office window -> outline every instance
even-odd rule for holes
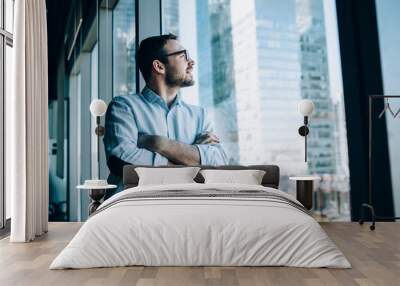
[[[13,40],[13,34],[14,0],[0,0],[0,228],[3,228],[7,219],[11,218],[11,195],[8,188],[6,188],[6,173],[5,162],[6,152],[5,147],[6,139],[7,125],[5,122],[5,116],[7,101],[11,97],[12,87],[11,82],[12,78],[13,60],[12,54]]]
[[[5,30],[11,33],[13,33],[13,29],[14,11],[14,0],[5,0]]]
[[[96,166],[98,165],[98,139],[96,134],[95,136],[96,123],[96,119],[93,117],[91,117],[91,174],[91,178],[99,178],[99,170]],[[98,43],[96,43],[92,50],[90,55],[91,63],[91,101],[98,99]]]
[[[5,126],[3,118],[5,118],[5,105],[4,82],[5,82],[4,75],[5,66],[4,65],[4,36],[0,34],[0,119],[1,117],[0,124],[0,228],[3,228],[5,224],[5,218],[6,214],[5,213],[6,209],[5,194],[6,187],[5,186],[5,167],[4,169],[5,163]]]
[[[12,92],[12,88],[13,88],[11,84],[12,83],[13,61],[12,52],[12,48],[10,45],[6,45],[5,54],[5,90],[6,100],[9,99]],[[5,213],[5,217],[6,219],[11,218],[11,195],[10,188],[6,188],[5,190],[6,204]]]
[[[389,95],[400,95],[400,59],[397,54],[400,48],[400,32],[398,28],[400,25],[400,20],[398,16],[398,11],[400,11],[400,2],[396,0],[375,0],[376,7],[380,48],[384,94]],[[400,141],[400,126],[398,123],[399,118],[394,118],[388,111],[385,116],[387,127],[389,150],[391,173],[391,177],[393,194],[395,211],[396,216],[400,216],[400,176],[398,175],[400,170],[400,151],[399,147]],[[389,102],[395,113],[400,109],[400,99],[394,99]]]
[[[235,0],[162,0],[162,33],[176,33],[196,63],[195,72],[196,85],[181,91],[184,100],[207,108],[213,120],[216,130],[229,154],[231,164],[278,164],[281,169],[281,188],[291,193],[295,193],[295,183],[288,180],[291,175],[318,174],[323,179],[316,185],[314,212],[331,220],[349,220],[349,180],[346,127],[345,122],[335,1],[309,0],[253,0],[249,1]],[[298,101],[304,98],[313,100],[317,110],[310,119],[310,133],[308,139],[308,163],[304,163],[304,140],[297,131],[303,120],[297,109]]]
[[[136,92],[136,66],[135,62],[136,42],[135,19],[135,0],[119,0],[113,11],[113,96],[120,95],[132,92]]]

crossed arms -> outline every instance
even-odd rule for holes
[[[133,116],[132,109],[133,107],[126,98],[118,96],[110,104],[106,116],[106,132],[104,138],[104,142],[108,165],[112,173],[120,176],[122,172],[122,167],[124,164],[145,165],[164,165],[171,164],[194,165],[224,165],[228,163],[227,157],[222,147],[219,143],[219,139],[213,134],[212,124],[207,120],[204,123],[202,129],[197,131],[198,135],[193,144],[187,144],[161,136],[146,134],[141,134],[138,129],[138,124],[137,120],[144,124],[148,122],[148,118],[143,114],[137,113]],[[111,164],[110,161],[115,162]]]
[[[170,164],[189,165],[201,165],[201,157],[200,152],[196,144],[210,144],[214,145],[220,143],[218,137],[214,134],[210,132],[207,132],[197,137],[193,145],[186,144],[163,136],[152,135],[148,135],[140,134],[138,140],[138,144],[137,144],[139,148],[144,148],[153,152],[157,152],[168,159]]]

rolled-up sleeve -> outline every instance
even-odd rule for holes
[[[222,145],[220,144],[196,144],[195,146],[199,149],[200,159],[201,160],[200,165],[210,165],[214,166],[221,165],[228,165],[228,157]],[[203,123],[202,125],[202,129],[198,135],[200,135],[209,132],[214,133],[214,128],[212,123],[205,109],[202,107],[202,119]]]
[[[132,110],[126,101],[121,95],[113,99],[108,108],[106,113],[104,142],[107,159],[112,155],[128,163],[138,165],[165,165],[168,163],[168,159],[159,154],[137,146],[138,134],[137,124]]]
[[[213,145],[207,144],[197,144],[196,147],[198,148],[200,156],[200,161],[201,159],[200,165],[210,165],[215,166],[220,165],[224,165],[228,164],[228,159],[224,150],[220,144]]]

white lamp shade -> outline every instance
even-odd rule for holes
[[[315,108],[313,101],[308,99],[302,99],[298,105],[298,111],[304,116],[310,116],[313,112]]]
[[[100,99],[96,99],[92,101],[90,105],[90,111],[93,116],[103,116],[105,113],[107,109],[107,104],[102,100]]]

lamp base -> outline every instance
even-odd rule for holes
[[[99,136],[103,136],[105,133],[105,127],[98,125],[95,130],[95,134]]]
[[[301,126],[298,130],[298,133],[302,136],[307,136],[309,133],[309,129],[308,127],[304,125],[305,126]]]

